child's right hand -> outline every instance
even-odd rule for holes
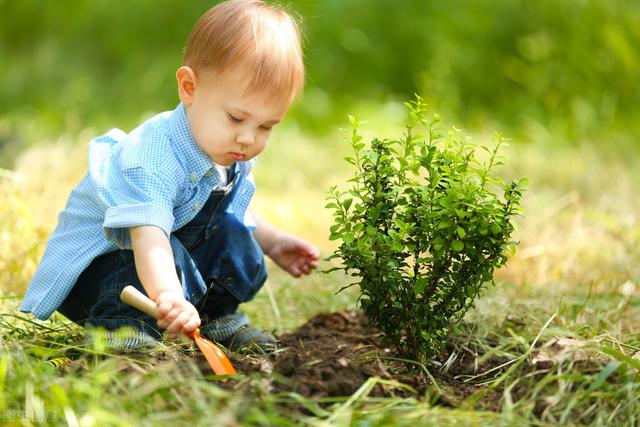
[[[181,292],[171,291],[163,291],[157,295],[155,301],[158,308],[158,326],[163,329],[167,330],[169,339],[176,338],[180,333],[189,334],[195,331],[200,325],[201,321],[198,313],[196,309],[191,303],[186,300]]]

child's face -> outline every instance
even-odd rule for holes
[[[247,161],[261,153],[264,149],[272,129],[283,118],[291,103],[267,97],[259,93],[245,93],[246,81],[242,71],[230,70],[223,73],[202,72],[197,76],[189,67],[181,67],[177,73],[181,101],[185,105],[192,133],[198,145],[213,161],[221,165],[228,166],[238,161]]]

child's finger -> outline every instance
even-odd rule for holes
[[[193,333],[200,325],[200,321],[199,316],[195,315],[192,315],[188,321],[182,328],[183,332],[187,334]]]
[[[316,246],[312,246],[306,250],[306,255],[310,258],[314,260],[316,260],[319,258],[320,254],[319,248],[315,247]]]
[[[309,272],[313,269],[317,267],[317,261],[308,258],[304,258],[306,259],[302,260],[302,264],[304,268],[305,272]]]
[[[174,321],[181,311],[178,307],[173,307],[164,317],[160,318],[158,322],[158,326],[163,329],[165,329]]]
[[[157,309],[159,317],[163,318],[167,316],[171,310],[173,306],[169,301],[164,301],[158,305],[158,309]]]
[[[157,325],[158,323],[158,327],[162,329],[166,329],[170,324],[174,320],[166,317],[165,318],[158,320]]]
[[[297,278],[298,277],[301,275],[301,272],[298,266],[294,264],[289,268],[289,271],[291,275]]]
[[[167,332],[172,335],[174,335],[181,330],[184,326],[189,320],[191,316],[191,313],[182,311],[167,328]]]

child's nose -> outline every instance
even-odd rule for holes
[[[255,134],[252,132],[247,131],[238,133],[236,138],[236,142],[237,142],[244,145],[249,145],[254,143],[255,141]]]

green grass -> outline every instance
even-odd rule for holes
[[[458,389],[440,380],[421,399],[375,398],[368,395],[376,380],[372,380],[351,396],[323,400],[271,393],[262,375],[246,374],[232,387],[204,377],[194,360],[170,341],[158,352],[140,355],[107,355],[99,348],[84,345],[82,330],[57,316],[43,323],[16,311],[18,305],[70,189],[84,172],[88,131],[76,137],[31,149],[19,158],[15,171],[0,174],[0,289],[3,295],[0,312],[0,422],[15,425],[293,425],[446,425],[635,425],[639,423],[640,315],[640,227],[637,188],[640,172],[632,166],[638,155],[611,149],[604,153],[590,145],[557,148],[550,137],[531,136],[537,144],[513,144],[505,175],[527,175],[532,182],[525,200],[525,217],[519,220],[519,251],[497,275],[498,285],[487,292],[468,315],[460,333],[450,338],[450,358],[441,366],[427,367],[437,377],[458,372],[463,360],[478,369],[457,375],[455,380],[476,391],[463,400]],[[315,241],[327,256],[333,248],[327,232],[331,219],[323,207],[325,189],[348,178],[349,172],[339,154],[348,151],[333,138],[313,139],[291,127],[279,129],[260,162],[256,178],[260,189],[254,206],[275,224]],[[280,332],[290,331],[316,313],[355,306],[356,290],[335,294],[349,279],[338,274],[314,275],[296,281],[273,268],[267,287],[247,308],[256,325]],[[63,373],[45,364],[45,359],[76,351],[85,364]],[[293,404],[307,409],[303,412],[291,410]]]

